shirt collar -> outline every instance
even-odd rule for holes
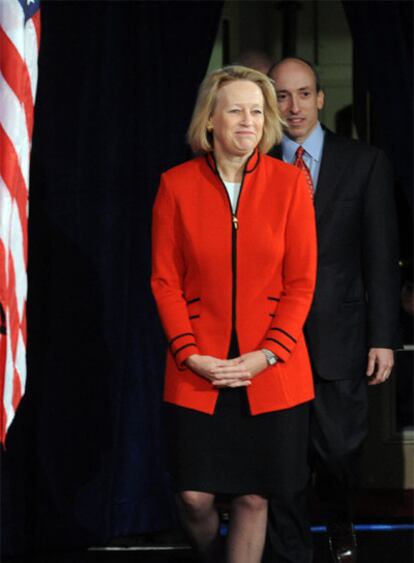
[[[302,145],[307,154],[311,156],[312,159],[318,162],[321,160],[322,152],[323,148],[324,132],[318,120],[317,124],[309,136],[305,140]],[[300,145],[285,135],[283,136],[282,143],[282,149],[283,159],[287,162],[292,162],[295,160],[296,150]]]

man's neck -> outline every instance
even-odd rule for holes
[[[285,131],[285,136],[292,141],[302,146],[306,141],[308,139],[313,135],[315,131],[320,125],[319,120],[308,134],[306,137],[302,138],[303,137],[297,138],[291,137],[287,131]]]

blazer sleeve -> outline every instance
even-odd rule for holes
[[[295,183],[287,219],[285,234],[285,251],[283,267],[283,288],[277,310],[270,327],[261,346],[270,350],[284,362],[288,361],[298,341],[302,336],[302,330],[312,302],[316,276],[317,246],[314,207],[304,173],[300,170]]]
[[[398,264],[398,234],[391,165],[383,152],[378,150],[376,157],[372,165],[366,189],[364,193],[363,222],[363,261],[364,275],[366,282],[368,302],[368,347],[397,348],[400,344],[399,312],[400,308],[400,278]]]
[[[153,209],[152,238],[152,264],[151,287],[168,341],[169,347],[178,367],[182,369],[184,361],[191,355],[199,352],[192,329],[184,296],[182,280],[183,280],[185,264],[180,248],[180,239],[179,216],[174,196],[163,174]]]

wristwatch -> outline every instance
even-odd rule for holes
[[[261,350],[265,356],[268,366],[273,366],[277,363],[278,359],[276,355],[274,353],[267,349],[261,349]]]

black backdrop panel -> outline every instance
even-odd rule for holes
[[[413,170],[412,164],[413,140],[413,3],[408,1],[342,0],[353,39],[355,88],[365,92],[369,91],[372,117],[370,141],[385,150],[393,163],[397,183],[405,197],[405,203],[410,202],[412,211],[413,196],[412,192]],[[402,235],[407,238],[411,236],[411,230]],[[353,93],[358,97],[358,91]]]
[[[42,38],[31,172],[28,325],[28,390],[8,435],[7,450],[3,455],[3,552],[102,544],[112,538],[168,528],[174,519],[165,467],[161,401],[165,344],[149,288],[151,209],[161,171],[187,158],[185,136],[198,86],[206,70],[223,2],[42,2]]]

